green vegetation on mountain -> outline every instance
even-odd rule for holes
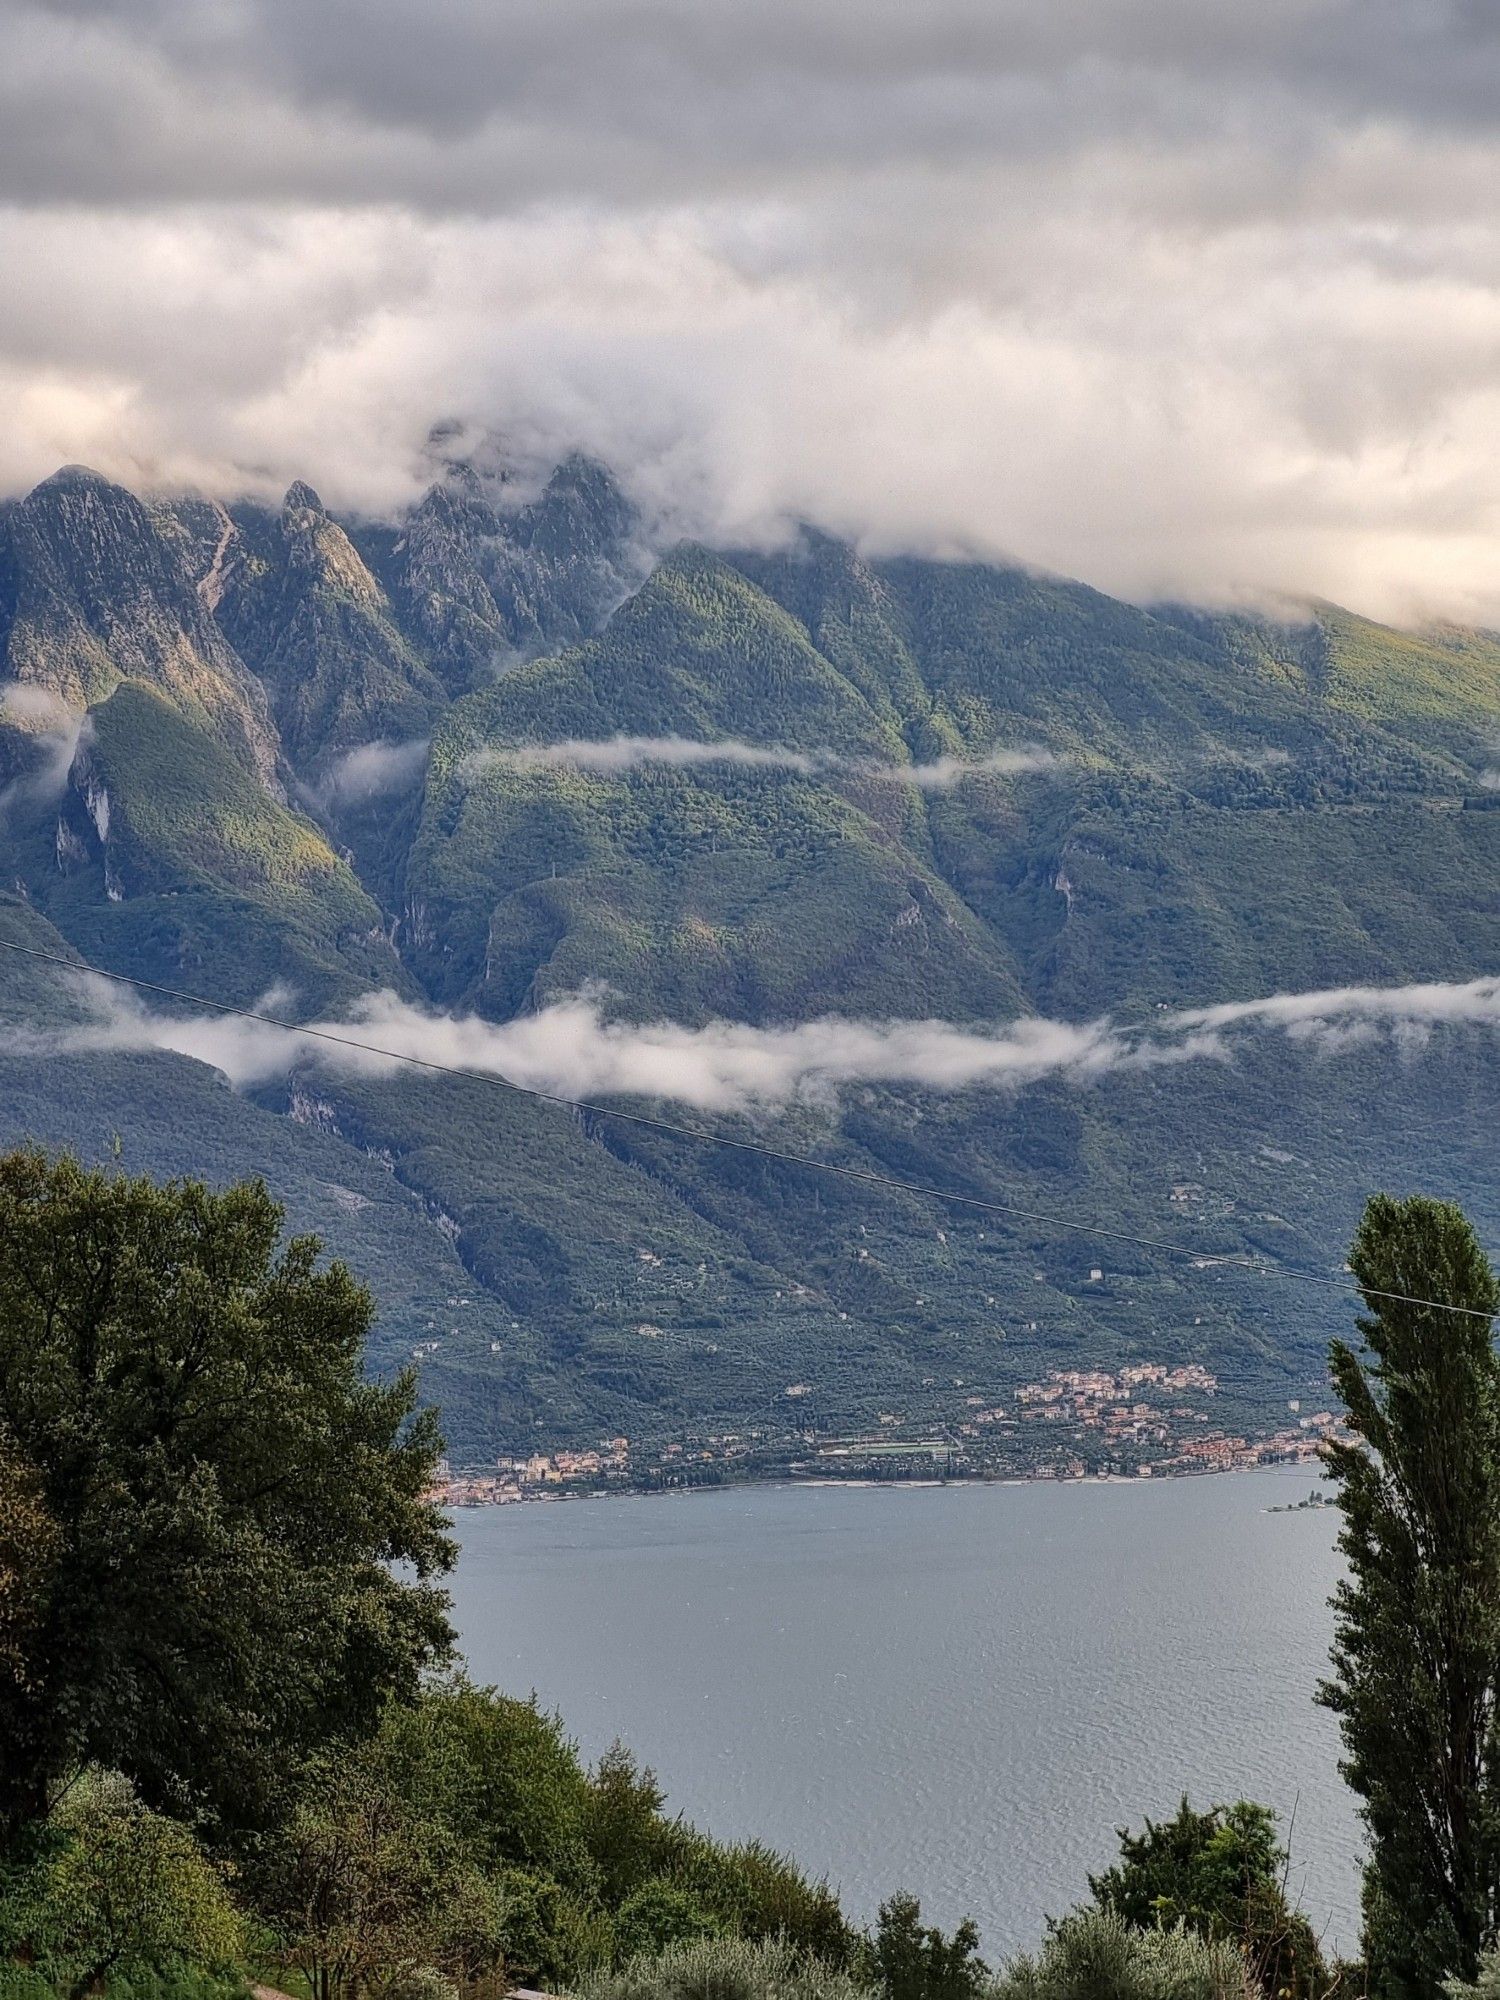
[[[319,828],[281,803],[245,768],[162,696],[140,682],[125,682],[91,711],[63,803],[21,831],[38,858],[54,851],[32,877],[37,902],[86,956],[101,964],[243,1002],[257,999],[278,979],[292,979],[310,1000],[390,982],[400,976],[384,935],[380,912]]]
[[[1325,605],[1281,621],[1118,603],[1081,585],[982,564],[870,559],[812,532],[778,553],[669,550],[646,576],[642,529],[607,473],[575,459],[521,505],[507,483],[454,464],[400,523],[337,522],[300,483],[281,510],[198,498],[142,505],[95,475],[65,473],[2,514],[0,808],[6,919],[96,963],[219,1000],[333,1011],[376,989],[501,1022],[586,991],[607,1021],[792,1028],[811,1019],[1151,1021],[1172,1009],[1333,985],[1471,979],[1500,966],[1500,817],[1479,781],[1500,706],[1500,643],[1484,633],[1397,634]],[[238,1145],[293,1209],[379,1275],[381,1364],[417,1355],[462,1463],[628,1434],[651,1456],[666,1439],[752,1433],[782,1451],[894,1415],[898,1434],[955,1434],[975,1394],[1002,1398],[1056,1366],[1199,1360],[1221,1378],[1215,1417],[1231,1433],[1263,1431],[1288,1398],[1318,1394],[1334,1297],[1294,1318],[1284,1293],[1230,1272],[949,1207],[514,1099],[459,1079],[358,1077],[315,1060],[239,1099],[185,1058],[77,1046],[94,1002],[35,968],[0,960],[0,1011],[28,1040],[1,1058],[8,1133],[232,1179]],[[1335,1055],[1267,1032],[1209,1060],[1003,1089],[859,1082],[737,1117],[690,1110],[688,1122],[900,1179],[1179,1242],[1199,1256],[1254,1256],[1332,1272],[1368,1184],[1452,1189],[1500,1227],[1483,1141],[1500,1105],[1482,1031],[1435,1028],[1426,1049],[1376,1040]],[[618,737],[735,743],[783,761],[685,761],[666,750],[582,765],[526,752]],[[375,748],[369,783],[329,784],[345,752]],[[954,772],[1002,750],[1031,767]]]

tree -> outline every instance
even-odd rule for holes
[[[922,1925],[919,1900],[910,1894],[898,1893],[880,1906],[870,1964],[885,2000],[976,2000],[986,1984],[987,1968],[978,1955],[979,1933],[972,1921],[965,1919],[948,1939],[936,1928]]]
[[[35,1687],[37,1675],[36,1649],[60,1544],[57,1528],[46,1508],[36,1472],[20,1453],[13,1440],[0,1428],[0,1688],[13,1694]],[[0,1713],[4,1713],[5,1694],[0,1691]]]
[[[450,1831],[390,1784],[375,1745],[364,1745],[353,1756],[320,1759],[314,1784],[291,1817],[269,1871],[271,1912],[280,1930],[285,1957],[304,1977],[314,2000],[401,1990],[429,1968],[467,1984],[500,1965],[505,1907],[501,1888],[468,1863]]]
[[[1157,1823],[1148,1818],[1140,1835],[1120,1829],[1121,1861],[1089,1883],[1097,1907],[1142,1930],[1185,1928],[1204,1938],[1234,1942],[1264,1993],[1296,2000],[1315,2000],[1331,1983],[1310,1923],[1287,1903],[1284,1890],[1285,1851],[1276,1838],[1275,1815],[1266,1807],[1246,1800],[1197,1812],[1184,1797],[1174,1818]]]
[[[320,1267],[315,1238],[280,1243],[282,1212],[258,1182],[216,1193],[193,1181],[158,1185],[23,1151],[0,1158],[0,1429],[6,1449],[0,1519],[0,1644],[25,1667],[0,1665],[0,1855],[46,1807],[57,1785],[89,1763],[125,1771],[149,1806],[207,1811],[230,1837],[283,1815],[301,1762],[327,1741],[372,1729],[389,1694],[413,1694],[423,1669],[452,1646],[438,1579],[454,1558],[443,1521],[426,1499],[440,1445],[432,1414],[416,1411],[413,1378],[378,1385],[360,1374],[373,1302],[341,1264]],[[47,1527],[31,1544],[8,1526],[20,1510]]]
[[[1376,1196],[1368,1203],[1349,1258],[1368,1310],[1358,1323],[1368,1356],[1335,1341],[1330,1365],[1355,1441],[1330,1445],[1327,1458],[1344,1516],[1340,1542],[1350,1573],[1335,1593],[1334,1672],[1320,1696],[1339,1716],[1346,1752],[1343,1773],[1361,1799],[1370,1842],[1365,1881],[1365,1945],[1373,1991],[1397,2000],[1428,2000],[1445,1978],[1475,1979],[1481,1950],[1494,1937],[1500,1870],[1500,1806],[1494,1737],[1500,1657],[1500,1370],[1491,1343],[1491,1318],[1500,1301],[1496,1280],[1462,1211],[1437,1201]]]
[[[0,1903],[0,1956],[26,1955],[72,2000],[96,1990],[103,1981],[188,1968],[222,1972],[232,1969],[243,1950],[242,1926],[222,1871],[211,1863],[188,1828],[145,1808],[119,1774],[91,1771],[72,1787],[57,1813],[46,1853],[11,1879]]]

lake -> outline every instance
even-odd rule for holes
[[[1060,1914],[1086,1893],[1086,1875],[1112,1859],[1115,1826],[1171,1810],[1184,1790],[1198,1803],[1250,1795],[1276,1808],[1292,1826],[1293,1886],[1332,1946],[1352,1946],[1357,1925],[1357,1821],[1337,1773],[1337,1724],[1311,1701],[1331,1636],[1327,1598],[1339,1571],[1334,1510],[1273,1514],[1269,1507],[1305,1496],[1314,1478],[1305,1468],[1170,1481],[932,1487],[769,1487],[471,1510],[456,1517],[463,1548],[454,1590],[460,1638],[475,1676],[558,1709],[591,1758],[618,1736],[659,1773],[673,1807],[722,1837],[762,1836],[828,1877],[861,1919],[892,1889],[908,1885],[945,1927],[974,1914],[991,1957],[1037,1942],[1046,1914]]]

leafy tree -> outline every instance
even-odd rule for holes
[[[1033,1957],[1021,1956],[1006,1967],[992,1989],[993,2000],[1251,2000],[1256,1990],[1240,1950],[1229,1939],[1210,1939],[1183,1927],[1144,1931],[1108,1910],[1084,1909],[1055,1924],[1042,1949]]]
[[[603,1894],[610,1903],[622,1901],[647,1878],[653,1875],[668,1855],[673,1829],[662,1813],[665,1794],[651,1770],[640,1768],[631,1752],[617,1741],[600,1758],[589,1787],[588,1837],[591,1851],[601,1874]]]
[[[1276,1838],[1274,1814],[1267,1807],[1245,1801],[1196,1812],[1184,1797],[1174,1818],[1157,1823],[1147,1818],[1142,1834],[1120,1829],[1121,1860],[1103,1874],[1089,1879],[1097,1906],[1136,1928],[1186,1928],[1208,1939],[1235,1941],[1267,1995],[1307,2000],[1326,1991],[1330,1981],[1315,1935],[1305,1917],[1287,1905],[1284,1889],[1286,1853]]]
[[[367,1754],[379,1768],[385,1784],[427,1818],[443,1826],[473,1860],[487,1869],[521,1868],[552,1876],[574,1893],[593,1898],[599,1890],[599,1872],[591,1849],[594,1803],[589,1778],[558,1717],[546,1713],[534,1702],[475,1687],[456,1674],[425,1689],[416,1704],[389,1706]]]
[[[1371,1842],[1365,1884],[1365,1947],[1374,1991],[1401,1999],[1434,1994],[1444,1977],[1475,1978],[1481,1950],[1494,1939],[1500,1878],[1500,1807],[1495,1738],[1500,1650],[1500,1370],[1491,1343],[1491,1317],[1500,1303],[1500,1289],[1468,1222],[1458,1208],[1429,1199],[1377,1196],[1368,1203],[1349,1260],[1368,1307],[1359,1324],[1367,1354],[1335,1342],[1331,1369],[1356,1441],[1329,1447],[1329,1470],[1338,1483],[1348,1578],[1337,1590],[1333,1675],[1321,1697],[1341,1718],[1347,1779],[1361,1799]]]
[[[671,1866],[674,1878],[685,1884],[726,1929],[753,1939],[781,1939],[800,1951],[831,1964],[848,1965],[855,1956],[858,1940],[826,1880],[809,1878],[794,1862],[758,1841],[722,1846],[694,1830],[677,1825]]]
[[[872,1969],[887,2000],[974,2000],[983,1991],[988,1970],[978,1955],[979,1932],[970,1919],[962,1922],[948,1939],[939,1929],[922,1925],[919,1899],[901,1892],[881,1905],[871,1957]]]
[[[389,1693],[412,1694],[422,1670],[452,1643],[437,1579],[454,1550],[425,1495],[440,1445],[432,1415],[416,1413],[414,1380],[370,1384],[359,1367],[373,1302],[340,1264],[319,1268],[314,1238],[279,1244],[282,1214],[260,1183],[216,1193],[193,1181],[156,1185],[23,1151],[0,1158],[0,1425],[8,1442],[1,1522],[46,1521],[46,1532],[29,1540],[0,1525],[10,1650],[24,1644],[25,1672],[0,1672],[0,1853],[45,1809],[54,1786],[91,1762],[127,1772],[149,1805],[202,1806],[233,1833],[283,1812],[300,1762],[330,1738],[372,1728]]]
[[[88,1772],[59,1805],[48,1850],[30,1867],[11,1876],[0,1910],[0,1950],[32,1960],[72,2000],[100,1985],[196,1968],[222,1973],[233,1967],[243,1948],[242,1925],[223,1872],[209,1861],[189,1829],[146,1808],[119,1774]]]
[[[384,1782],[378,1758],[366,1752],[323,1762],[278,1845],[269,1909],[281,1932],[286,1960],[302,1973],[315,2000],[404,1987],[431,1968],[468,1984],[501,1963],[504,1901],[498,1886],[466,1862],[449,1832]]]

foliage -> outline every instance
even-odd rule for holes
[[[38,1474],[5,1429],[0,1425],[0,1688],[8,1688],[15,1695],[28,1696],[36,1691],[41,1668],[35,1652],[44,1624],[63,1538],[46,1504]],[[0,1692],[0,1714],[6,1713],[6,1696]]]
[[[1348,1579],[1337,1588],[1333,1676],[1322,1697],[1338,1713],[1346,1751],[1345,1776],[1361,1798],[1371,1844],[1365,1891],[1366,1951],[1374,1991],[1405,2000],[1430,1995],[1446,1976],[1472,1980],[1500,1915],[1500,1811],[1494,1735],[1500,1694],[1500,1369],[1490,1335],[1500,1289],[1466,1217],[1449,1203],[1375,1196],[1367,1206],[1349,1258],[1368,1310],[1358,1324],[1365,1353],[1336,1341],[1330,1366],[1356,1442],[1331,1447],[1328,1470],[1338,1484]]]
[[[1038,1954],[1019,1957],[1007,1966],[993,1987],[993,2000],[1251,2000],[1256,1989],[1237,1946],[1228,1939],[1210,1939],[1184,1927],[1142,1930],[1107,1910],[1082,1910],[1056,1924]]]
[[[978,1954],[979,1935],[973,1922],[965,1920],[947,1939],[939,1929],[922,1925],[918,1898],[902,1892],[881,1905],[869,1963],[886,2000],[977,2000],[986,1985],[987,1969]]]
[[[256,1183],[218,1194],[187,1180],[162,1186],[23,1151],[0,1160],[0,1408],[56,1534],[52,1554],[22,1591],[37,1608],[26,1680],[0,1679],[0,1724],[11,1752],[0,1775],[0,1843],[44,1811],[51,1788],[91,1761],[127,1772],[150,1805],[201,1803],[229,1830],[265,1822],[284,1802],[301,1760],[330,1738],[369,1728],[391,1690],[407,1693],[451,1639],[435,1577],[452,1558],[441,1521],[424,1499],[439,1446],[432,1413],[416,1414],[411,1379],[380,1386],[361,1378],[361,1348],[373,1312],[370,1297],[339,1264],[319,1269],[315,1239],[279,1243],[282,1212]],[[398,1580],[389,1563],[412,1564],[413,1581]]]
[[[467,1983],[495,1970],[502,1962],[505,1901],[500,1885],[466,1860],[449,1830],[425,1815],[418,1804],[383,1781],[377,1758],[358,1753],[324,1760],[309,1774],[311,1782],[265,1870],[267,1911],[280,1930],[285,1958],[304,1975],[316,2000],[413,1981],[428,1967]]]
[[[1239,1946],[1259,1985],[1272,2000],[1318,2000],[1331,1983],[1314,1933],[1306,1918],[1287,1904],[1284,1890],[1286,1853],[1276,1838],[1274,1813],[1247,1800],[1196,1812],[1184,1797],[1174,1818],[1157,1823],[1147,1818],[1142,1834],[1120,1829],[1121,1859],[1104,1874],[1089,1879],[1096,1906],[1139,1928],[1185,1928],[1211,1940],[1230,1940]]]
[[[317,1767],[288,1837],[256,1872],[255,1885],[281,1939],[281,1951],[322,1996],[428,1965],[462,1986],[501,1974],[514,1983],[566,1987],[590,1968],[681,1941],[721,1933],[773,1938],[843,1964],[855,1942],[832,1893],[761,1847],[724,1847],[665,1814],[659,1785],[617,1746],[588,1772],[555,1716],[454,1676],[428,1689],[415,1704],[390,1704],[375,1735]]]
[[[576,2000],[874,2000],[873,1992],[849,1976],[778,1941],[723,1938],[680,1944],[654,1956],[635,1959],[617,1970],[593,1974],[578,1984]]]
[[[617,1958],[625,1961],[642,1954],[658,1953],[671,1946],[721,1934],[722,1926],[688,1890],[669,1880],[658,1878],[645,1880],[624,1899],[614,1917],[614,1932]]]
[[[750,1938],[781,1939],[800,1951],[829,1963],[846,1965],[857,1956],[857,1938],[826,1880],[809,1878],[793,1861],[759,1841],[722,1845],[676,1822],[674,1826],[670,1871],[725,1930]]]
[[[194,1981],[199,1973],[229,1974],[243,1951],[243,1930],[223,1873],[210,1862],[188,1828],[143,1806],[126,1780],[116,1774],[89,1771],[70,1790],[53,1815],[52,1836],[32,1865],[12,1873],[0,1904],[0,1949],[33,1963],[74,2000],[101,1982]]]
[[[1441,1990],[1448,2000],[1500,2000],[1500,1950],[1492,1949],[1481,1954],[1474,1978],[1470,1980],[1452,1978],[1444,1981]]]

